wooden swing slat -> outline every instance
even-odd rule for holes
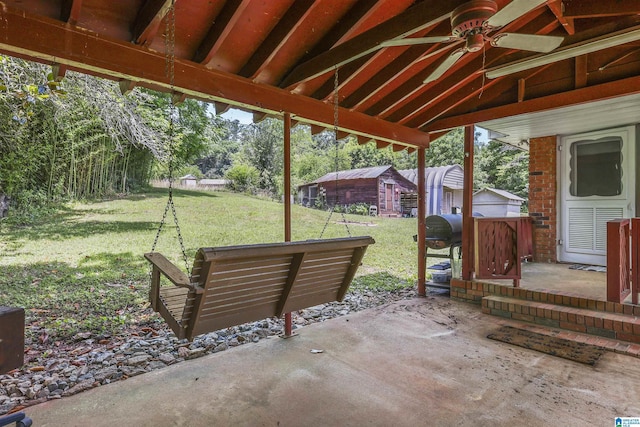
[[[198,252],[190,278],[159,253],[149,253],[144,256],[153,266],[150,297],[154,310],[158,311],[179,338],[192,339],[197,335],[248,322],[255,321],[329,302],[343,299],[368,246],[375,241],[370,237],[351,237],[336,239],[209,248],[201,248]],[[167,277],[173,286],[160,286],[161,275]]]

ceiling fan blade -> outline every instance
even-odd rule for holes
[[[394,39],[385,41],[380,44],[381,47],[404,46],[445,42],[450,42],[456,40],[456,38],[452,36],[436,36],[434,37],[406,38],[404,39]]]
[[[555,49],[563,42],[564,38],[558,36],[536,35],[513,33],[503,33],[494,37],[491,43],[492,46],[537,52],[546,53],[553,51]]]
[[[493,27],[501,27],[506,25],[546,2],[546,0],[513,0],[503,8],[496,13],[487,20],[486,25]]]
[[[462,49],[459,49],[455,51],[436,68],[424,81],[425,84],[435,81],[439,78],[447,71],[462,57],[466,50]]]

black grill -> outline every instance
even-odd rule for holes
[[[458,214],[445,214],[441,215],[431,215],[426,218],[426,245],[432,249],[441,249],[449,247],[453,245],[460,245],[462,240],[462,215]]]

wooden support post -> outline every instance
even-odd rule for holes
[[[284,181],[284,199],[285,215],[284,213],[285,241],[287,242],[291,241],[291,161],[291,142],[290,138],[291,132],[291,118],[290,113],[285,113],[284,116]]]
[[[418,230],[417,234],[418,254],[418,296],[426,296],[426,196],[425,173],[425,148],[417,148],[418,186],[418,204],[417,208],[418,214]]]
[[[472,280],[474,253],[474,227],[472,199],[474,182],[473,177],[474,149],[475,132],[474,125],[465,126],[464,139],[464,169],[463,192],[463,205],[462,212],[463,218],[462,241],[463,258],[462,259],[462,280]]]
[[[640,218],[632,218],[631,221],[631,282],[632,304],[637,305],[638,303],[638,296],[640,289],[639,285],[640,275]]]
[[[285,242],[290,242],[292,237],[291,228],[291,157],[290,153],[291,147],[291,117],[290,113],[285,113],[284,116],[284,171],[284,207],[285,211],[284,218],[284,238]],[[285,337],[292,337],[292,317],[291,313],[284,313],[285,325]]]

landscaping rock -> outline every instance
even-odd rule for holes
[[[95,337],[88,333],[80,333],[66,343],[32,342],[27,339],[25,346],[30,349],[28,361],[22,369],[0,376],[0,416],[19,406],[27,406],[47,400],[75,394],[94,387],[138,375],[189,359],[193,359],[282,334],[284,330],[284,319],[270,318],[205,334],[196,338],[190,343],[176,338],[164,323],[154,323],[149,326],[123,331],[122,336],[108,336]],[[342,302],[325,304],[292,313],[294,329],[310,324],[399,300],[415,297],[415,290],[408,288],[394,291],[369,291],[351,290]]]

